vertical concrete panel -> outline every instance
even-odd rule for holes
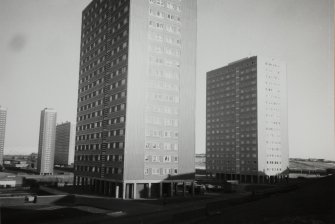
[[[282,149],[281,147],[282,155],[282,170],[286,170],[289,166],[289,152],[288,131],[288,101],[287,96],[288,98],[287,89],[288,84],[287,81],[287,71],[286,64],[282,62],[280,62],[280,66],[281,70],[280,74],[281,74],[280,78],[281,92],[281,105],[282,103],[281,110],[281,126],[280,124],[281,131],[281,135]]]
[[[195,92],[196,85],[196,54],[197,20],[197,1],[191,0],[184,0],[182,3],[182,53],[181,58],[180,89],[179,132],[179,162],[178,166],[179,170],[179,174],[195,173],[195,103],[196,91]]]
[[[127,98],[126,127],[124,165],[124,180],[130,180],[143,179],[144,173],[144,143],[145,135],[144,128],[145,94],[145,89],[144,87],[148,63],[147,48],[147,42],[148,22],[147,18],[148,10],[148,1],[144,0],[130,0],[129,49],[128,69]]]
[[[266,142],[265,121],[265,113],[266,115],[265,106],[265,100],[266,102],[265,93],[265,70],[264,61],[261,57],[257,56],[257,132],[258,140],[257,144],[258,144],[257,148],[258,152],[258,171],[265,173],[266,171],[266,147],[265,140]]]
[[[277,175],[285,170],[288,166],[289,149],[288,148],[288,136],[287,103],[287,91],[286,68],[285,63],[277,60],[261,57],[257,57],[257,100],[258,132],[258,156],[259,170],[264,170],[267,175]],[[279,90],[279,98],[274,99],[265,95],[278,94]],[[280,134],[278,139],[270,136],[272,135],[277,135],[277,129],[279,129]],[[280,142],[279,150],[273,150],[272,148],[278,147],[278,143],[274,143],[271,141]],[[276,77],[277,79],[272,80],[266,77],[267,75]],[[266,114],[274,116],[266,118]],[[280,124],[274,124],[274,122],[280,122]],[[271,89],[271,91],[267,91],[266,88]],[[281,165],[276,163],[281,161]],[[273,155],[268,158],[267,155]],[[277,108],[279,108],[279,112],[277,112]],[[281,168],[281,171],[276,169]],[[265,103],[268,101],[269,105]],[[267,170],[268,167],[271,170]],[[271,128],[267,130],[266,128]],[[267,163],[267,161],[272,163]]]

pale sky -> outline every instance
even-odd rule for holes
[[[334,130],[334,8],[333,0],[198,0],[197,106],[196,114],[197,118],[196,153],[205,153],[205,82],[206,72],[245,57],[256,55],[275,58],[286,62],[288,82],[288,105],[290,157],[335,159]],[[65,121],[75,121],[79,67],[81,12],[91,0],[0,0],[0,61],[1,65],[0,76],[0,105],[8,108],[5,147],[5,154],[9,154],[37,152],[40,111],[45,107],[52,107],[58,111],[58,123]]]

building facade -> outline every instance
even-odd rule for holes
[[[195,105],[196,19],[196,1],[190,0],[93,0],[82,13],[81,53],[75,159],[75,184],[84,188],[122,198],[133,198],[161,196],[165,191],[173,195],[178,181],[192,181],[194,176],[195,132]]]
[[[75,128],[76,128],[74,124],[70,122],[65,122],[56,126],[56,137],[55,148],[54,165],[68,166],[74,163],[74,159],[75,137],[76,132]]]
[[[3,164],[4,146],[5,138],[6,120],[7,114],[7,109],[3,107],[0,104],[0,165],[4,165]]]
[[[55,148],[56,130],[56,122],[57,114],[55,110],[50,108],[46,108],[41,111],[40,124],[39,141],[38,154],[37,167],[37,171],[42,175],[53,175],[54,161]]]
[[[254,56],[231,63],[224,67],[211,71],[207,73],[206,126],[206,167],[208,172],[214,175],[219,179],[228,179],[239,180],[243,182],[257,182],[274,181],[285,174],[288,168],[288,144],[287,111],[286,67],[285,63],[272,59],[268,59]]]

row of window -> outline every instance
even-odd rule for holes
[[[174,175],[178,174],[178,169],[176,168],[159,168],[155,167],[149,168],[151,167],[145,167],[144,170],[144,175]]]
[[[179,91],[179,85],[167,82],[161,81],[156,81],[152,80],[152,81],[147,82],[147,86],[148,88],[152,88],[164,90],[175,91]]]
[[[120,80],[111,84],[110,86],[110,90],[117,88],[120,86],[122,86],[126,84],[126,79],[121,79],[123,80]]]
[[[116,167],[106,167],[106,174],[122,174],[122,168]]]
[[[149,58],[150,63],[156,64],[159,65],[164,65],[170,67],[176,68],[180,68],[180,62],[177,60],[171,59],[155,56],[150,56],[150,60]]]
[[[102,127],[102,121],[97,121],[99,122],[95,122],[88,124],[81,125],[77,127],[77,130],[80,131],[90,130],[94,128]],[[108,123],[109,125],[114,124],[124,123],[125,121],[125,120],[124,116],[120,116],[122,117],[115,117],[109,120],[108,119]]]
[[[208,165],[207,168],[208,169],[212,171],[219,170],[229,172],[235,172],[236,168],[231,166],[229,167],[223,166],[219,166],[211,165],[213,166]]]
[[[157,54],[165,54],[169,56],[180,57],[181,53],[181,50],[180,49],[168,47],[158,46],[149,45],[149,51]]]
[[[80,111],[85,111],[95,107],[99,106],[103,104],[103,100],[101,99],[93,102],[80,107],[79,110]]]
[[[228,66],[221,69],[214,74],[215,73],[210,74],[210,82],[214,82],[213,83],[217,82],[221,80],[229,79],[235,77],[237,72],[238,72],[243,75],[244,73],[248,73],[257,71],[257,64],[254,60],[250,63],[242,64],[236,67]],[[249,66],[254,65],[251,67]]]
[[[243,119],[239,119],[239,125],[235,124],[238,122],[228,123],[217,123],[215,122],[220,121],[220,119],[208,119],[207,122],[207,128],[221,128],[221,129],[225,127],[224,131],[227,132],[229,132],[229,128],[228,130],[227,127],[233,127],[235,126],[239,128],[251,125],[250,128],[253,125],[257,124],[257,120],[255,119],[247,119],[249,120]],[[236,130],[233,128],[230,130],[233,132]],[[253,128],[252,130],[254,130]],[[211,123],[213,124],[210,124]]]
[[[147,141],[145,144],[145,149],[152,150],[171,150],[178,151],[178,143],[174,143],[160,142],[153,142]]]
[[[123,91],[119,92],[110,96],[109,99],[111,103],[113,100],[121,99],[119,98],[124,98],[126,95],[126,91]]]
[[[101,155],[77,155],[76,157],[75,155],[75,160],[78,161],[93,161],[93,162],[97,161],[101,161]],[[106,155],[106,161],[117,161],[122,162],[123,160],[123,155]]]
[[[267,161],[267,164],[281,164],[281,161]]]
[[[282,171],[282,169],[280,168],[267,168],[267,171]]]
[[[171,36],[166,34],[164,35],[161,33],[160,33],[153,31],[149,31],[148,36],[150,40],[161,42],[164,42],[171,45],[180,47],[181,45],[181,41],[180,37],[176,36]]]
[[[108,124],[110,125],[115,124],[124,123],[125,121],[125,117],[123,116],[119,116],[121,117],[115,117],[111,119],[108,120]]]
[[[96,133],[84,135],[81,135],[77,136],[77,140],[83,140],[98,139],[102,138],[102,133],[100,132],[101,133]],[[123,130],[125,129],[116,129],[118,130],[113,130],[108,132],[108,137],[115,136],[124,136],[125,131]],[[123,143],[120,143],[115,142],[111,143],[108,143],[107,145],[107,149],[110,149],[123,148]]]
[[[148,93],[147,95],[147,99],[157,101],[172,103],[179,103],[179,96],[172,95],[160,93]]]
[[[155,129],[147,128],[145,131],[145,136],[149,137],[166,138],[178,138],[179,133],[178,132],[178,131],[165,130],[159,129]]]
[[[101,145],[99,144],[87,144],[83,145],[77,145],[75,149],[76,149],[76,151],[94,150],[99,150],[101,149]],[[107,149],[123,149],[124,147],[124,142],[109,142],[111,143],[107,143]]]
[[[151,116],[147,116],[145,122],[146,120],[146,124],[161,125],[173,127],[178,127],[178,119],[170,119],[157,117]]]
[[[123,136],[125,133],[124,129],[120,129],[116,130],[108,131],[108,137],[117,136]]]
[[[154,16],[154,17],[162,19],[166,19],[170,21],[180,23],[181,21],[181,20],[180,16],[177,15],[169,12],[165,12],[160,10],[157,10],[153,8],[149,8],[149,14],[150,16]]]
[[[87,62],[88,62],[94,58],[95,58],[101,54],[103,54],[104,51],[105,53],[106,47],[104,44],[103,46],[102,46],[95,51],[88,55],[89,56],[84,57],[84,52],[82,52],[83,59],[81,61],[81,65],[82,65]]]
[[[125,66],[123,67],[122,67],[111,72],[110,77],[111,78],[117,77],[117,76],[125,74],[127,71],[127,67]]]
[[[111,66],[114,66],[115,64],[115,66],[122,62],[125,62],[127,59],[127,54],[125,54],[115,59],[110,62]]]
[[[101,145],[99,144],[87,144],[85,145],[76,145],[75,150],[77,151],[92,150],[99,150],[101,149]]]
[[[162,78],[170,80],[179,80],[179,72],[177,71],[162,70],[158,68],[150,68],[149,72],[149,76],[157,78]]]
[[[102,73],[106,70],[105,69],[104,67],[100,67],[100,68],[96,70],[90,74],[80,79],[79,83],[81,84],[85,82],[89,82],[91,79],[95,77],[101,73]],[[83,92],[89,90],[91,88],[95,87],[95,86],[100,84],[103,83],[104,79],[105,78],[101,78],[97,80],[96,81],[89,84],[81,88],[80,87],[80,92]]]
[[[95,97],[101,95],[99,94],[103,94],[103,89],[99,89],[101,90],[97,90],[85,95],[86,96],[83,96],[79,98],[79,102],[81,102]]]
[[[102,116],[103,113],[101,109],[100,111],[95,111],[91,113],[79,116],[78,119],[78,121],[86,121],[84,120],[92,118]],[[98,126],[96,127],[100,127],[100,125],[101,124],[97,124]]]
[[[179,114],[178,109],[178,107],[163,106],[153,105],[147,105],[146,107],[146,111],[149,112],[160,113],[172,115],[177,115]]]
[[[88,172],[96,173],[100,173],[103,168],[96,166],[84,166],[76,165],[75,167],[75,171]],[[122,174],[123,170],[122,168],[116,167],[105,167],[106,171],[106,174]]]
[[[125,109],[125,104],[123,103],[113,106],[112,105],[109,109],[109,113],[117,112],[122,111],[126,110]]]
[[[77,131],[82,131],[96,128],[101,127],[102,127],[102,121],[98,121],[100,122],[95,122],[88,124],[77,126]]]
[[[101,132],[99,133],[95,133],[83,135],[76,136],[76,140],[78,141],[85,140],[91,140],[98,139],[102,138],[102,134]]]
[[[144,161],[147,162],[154,162],[154,163],[156,162],[171,163],[171,162],[176,163],[178,162],[178,156],[170,155],[145,155],[144,157]]]
[[[128,42],[126,41],[122,43],[116,47],[111,50],[111,56],[115,56],[113,55],[117,54],[122,50],[126,49],[128,45]]]
[[[91,70],[92,69],[93,69],[105,61],[106,57],[105,56],[101,56],[103,57],[99,58],[96,60],[92,62],[88,65],[86,67],[82,67],[81,70],[81,74],[82,74]]]
[[[150,20],[149,23],[149,27],[155,29],[157,29],[163,31],[163,30],[169,33],[175,34],[176,35],[180,35],[181,33],[181,28],[178,26],[171,25],[169,24],[165,24],[162,22]]]
[[[124,25],[128,24],[128,19],[127,17],[123,19],[123,20],[116,24],[112,27],[111,32],[113,34],[118,31],[122,28],[123,28]],[[120,11],[119,14],[120,15],[121,15]]]

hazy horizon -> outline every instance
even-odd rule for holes
[[[255,55],[270,57],[285,61],[287,65],[288,94],[289,144],[291,158],[319,158],[335,160],[334,131],[334,6],[333,0],[278,0],[198,0],[197,86],[196,133],[196,153],[205,153],[205,82],[206,72],[224,66],[233,61]],[[0,39],[0,60],[2,64],[0,75],[0,105],[7,108],[7,122],[4,154],[27,154],[37,152],[40,112],[44,107],[53,107],[57,112],[57,123],[76,120],[77,94],[79,70],[81,17],[81,12],[91,0],[32,0],[28,1],[18,0],[1,0],[0,5],[0,25],[2,32]]]

